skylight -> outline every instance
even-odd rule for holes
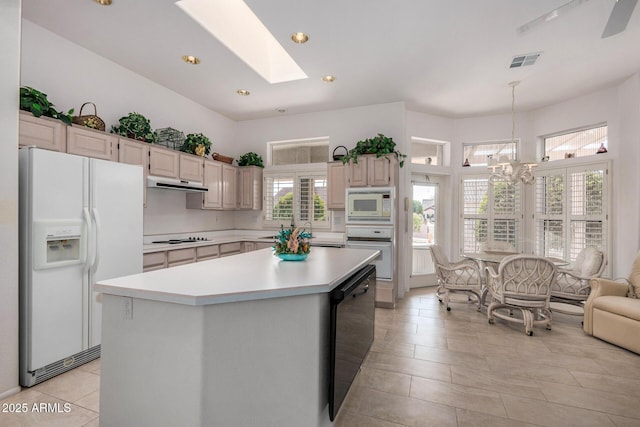
[[[283,48],[248,6],[241,0],[182,0],[174,3],[195,21],[216,38],[267,81],[271,84],[302,79],[308,77]]]

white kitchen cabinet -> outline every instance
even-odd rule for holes
[[[256,249],[256,242],[243,242],[242,245],[242,252],[248,252],[255,251]]]
[[[203,181],[203,164],[204,160],[203,157],[193,155],[184,153],[179,153],[179,178],[183,180],[201,182]]]
[[[155,146],[149,146],[149,174],[153,176],[159,176],[177,179],[179,179],[180,153],[176,151]]]
[[[388,157],[384,156],[378,157],[371,155],[358,156],[358,163],[349,162],[347,169],[348,183],[348,187],[375,186],[394,186],[398,163],[392,153]]]
[[[156,252],[143,254],[143,272],[162,269],[167,267],[166,251],[162,251],[160,252]]]
[[[222,163],[222,209],[237,209],[237,168],[231,165]]]
[[[242,247],[241,242],[231,242],[229,243],[223,243],[219,245],[220,247],[220,257],[224,257],[232,255],[234,255],[242,253]]]
[[[217,245],[213,245],[201,246],[196,248],[196,260],[201,261],[218,258],[220,256],[220,252],[219,245],[215,244]]]
[[[258,250],[266,248],[270,248],[274,246],[274,244],[273,242],[269,243],[265,242],[255,242],[256,249],[254,250]]]
[[[327,209],[339,209],[343,210],[345,207],[345,202],[346,174],[345,165],[340,161],[338,162],[329,162],[327,165],[327,185],[328,189],[327,200]]]
[[[143,167],[143,198],[144,206],[146,206],[146,197],[147,193],[146,178],[148,174],[149,156],[149,144],[140,142],[131,139],[120,137],[117,144],[118,150],[118,162],[135,165],[139,165]]]
[[[180,249],[167,251],[167,266],[170,267],[186,264],[192,263],[196,261],[196,248],[186,248]]]
[[[54,151],[66,152],[66,128],[69,127],[59,120],[45,117],[35,117],[29,112],[19,111],[19,146],[33,146]]]
[[[244,166],[239,168],[239,205],[240,209],[261,210],[262,208],[262,168],[255,166]]]
[[[223,163],[216,161],[204,160],[203,177],[203,185],[209,190],[205,193],[187,193],[187,208],[194,209],[211,209],[218,210],[222,209],[223,193],[223,186],[222,171]]]
[[[67,128],[67,152],[71,154],[95,158],[112,161],[118,161],[118,154],[117,149],[118,137],[112,134],[78,125],[72,125]]]

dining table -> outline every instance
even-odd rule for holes
[[[502,260],[508,256],[522,254],[517,252],[493,251],[484,251],[482,252],[472,253],[470,252],[461,254],[463,258],[471,259],[479,262],[499,264]],[[554,257],[544,257],[554,263],[557,267],[561,266],[565,266],[569,264],[569,262],[563,259]]]

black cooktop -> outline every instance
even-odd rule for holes
[[[209,239],[206,238],[189,238],[185,239],[174,239],[159,241],[152,241],[152,243],[157,244],[174,244],[187,243],[199,241],[204,241]]]

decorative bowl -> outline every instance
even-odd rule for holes
[[[309,254],[295,254],[281,253],[277,255],[279,256],[278,257],[284,261],[302,261],[306,259],[308,255]]]

